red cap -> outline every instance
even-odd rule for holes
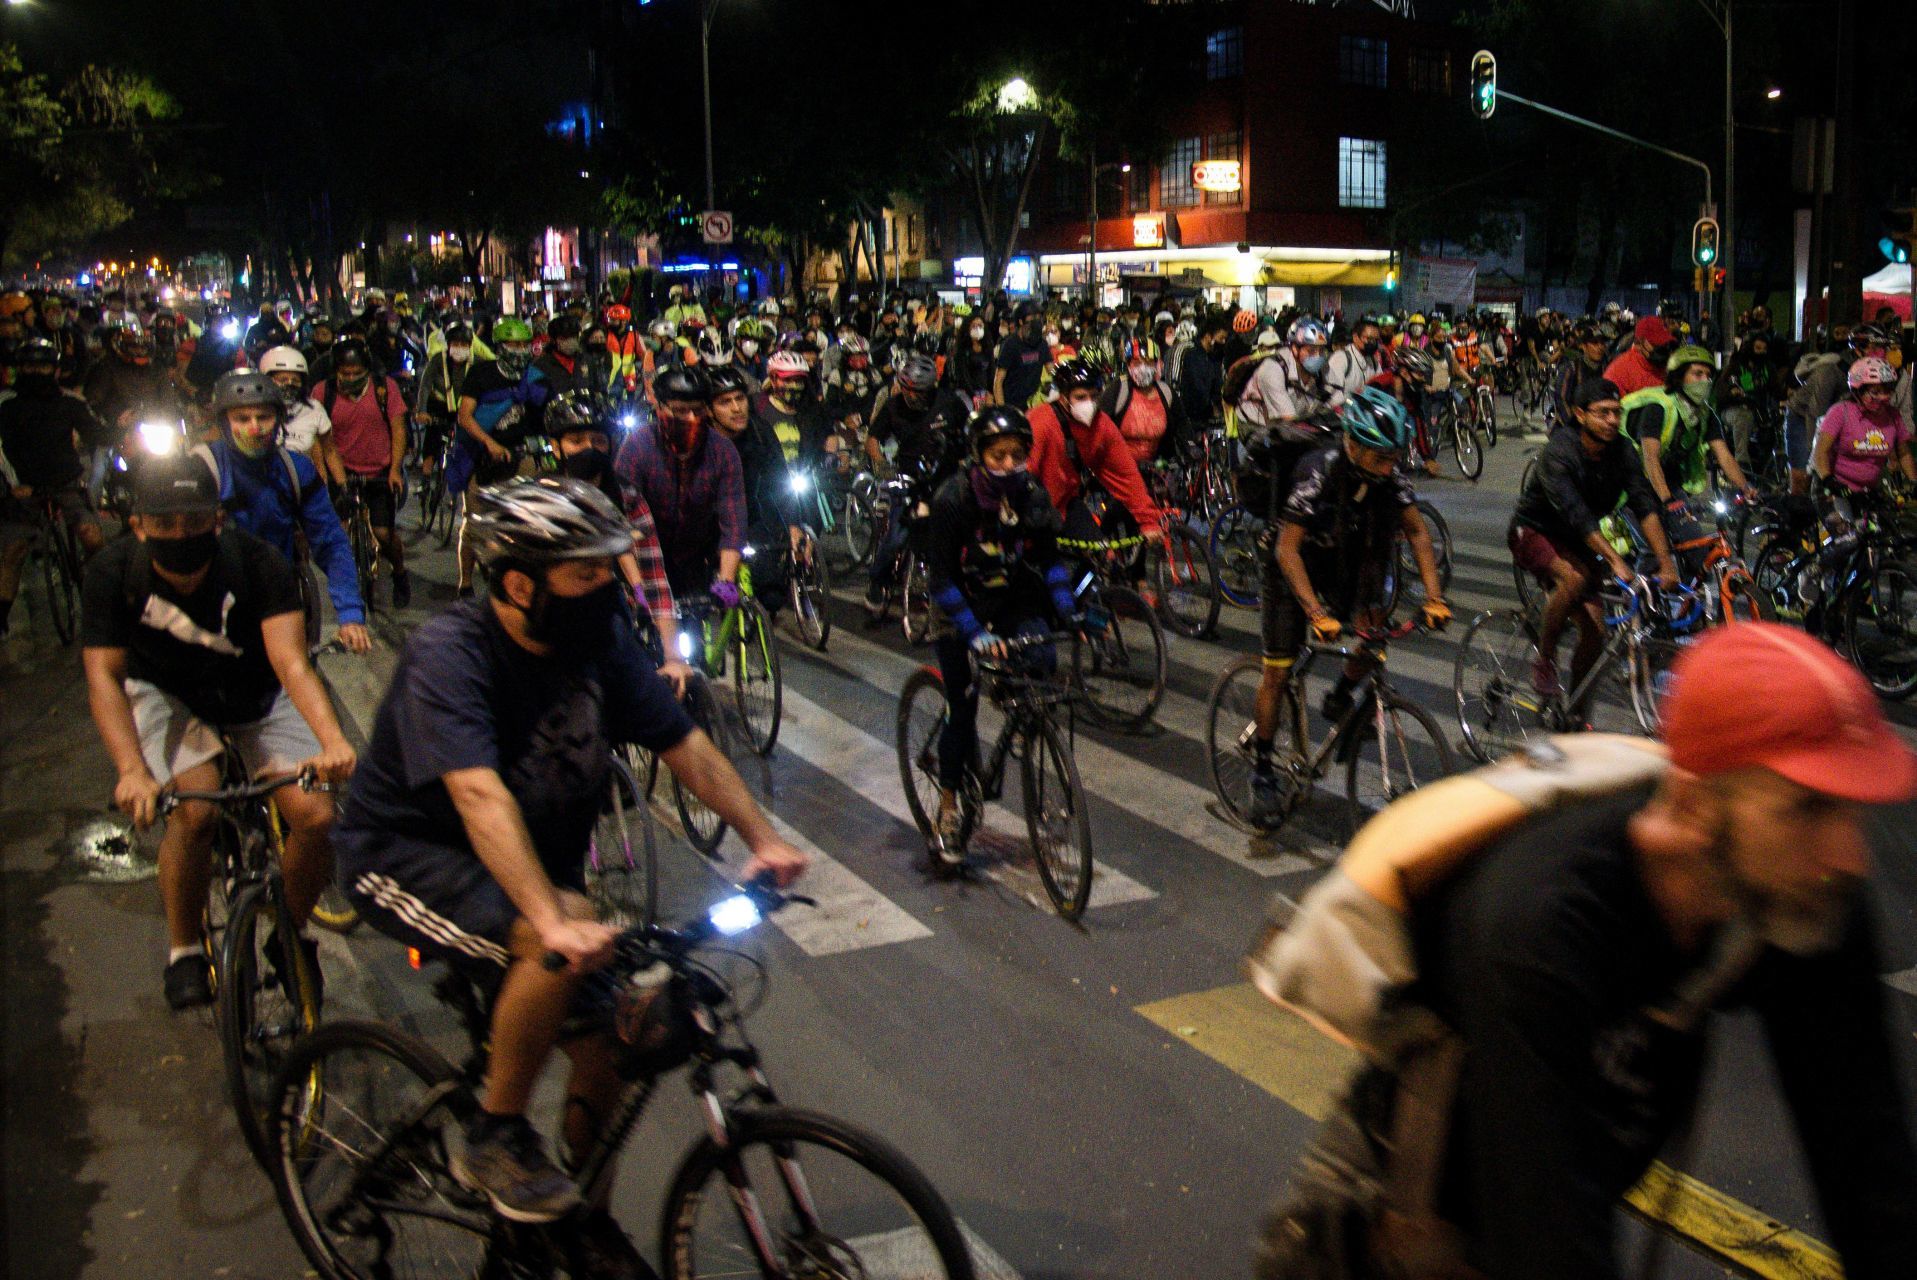
[[[1664,320],[1656,316],[1646,316],[1638,321],[1634,330],[1635,339],[1649,342],[1654,347],[1667,345],[1673,342],[1674,338]]]
[[[1661,705],[1661,726],[1675,765],[1700,776],[1759,766],[1820,793],[1863,803],[1888,803],[1917,797],[1917,757],[1890,726],[1872,689],[1859,673],[1824,644],[1796,629],[1769,623],[1741,622],[1711,630],[1690,645],[1671,670],[1674,687]]]

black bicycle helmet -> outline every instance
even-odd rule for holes
[[[1103,379],[1098,370],[1082,359],[1073,358],[1059,362],[1053,369],[1053,384],[1062,396],[1076,389],[1087,389],[1095,392],[1101,389]]]
[[[575,338],[580,336],[581,328],[579,320],[569,313],[562,313],[551,320],[547,327],[547,334],[551,339]]]
[[[553,399],[545,406],[543,423],[546,434],[556,438],[573,431],[601,432],[605,430],[604,423],[611,415],[611,411],[601,393],[588,389],[578,389],[563,393]]]
[[[337,371],[349,365],[355,365],[370,371],[373,366],[368,346],[363,339],[356,337],[341,337],[330,349],[334,370]]]
[[[971,455],[975,459],[981,458],[984,450],[991,442],[1008,435],[1016,436],[1029,452],[1033,444],[1033,432],[1025,416],[1015,408],[994,404],[980,410],[970,419],[967,429]]]
[[[710,383],[705,374],[695,367],[674,366],[657,373],[652,388],[655,402],[661,404],[670,401],[709,403],[712,395]]]
[[[60,361],[59,347],[50,339],[40,334],[21,341],[12,354],[12,363],[16,366],[35,365],[39,364],[58,365]]]
[[[1430,354],[1421,348],[1405,346],[1398,349],[1395,353],[1397,368],[1399,372],[1415,381],[1423,382],[1428,380],[1434,372],[1434,363]]]
[[[469,504],[468,532],[483,564],[528,568],[565,560],[616,556],[632,548],[634,538],[625,516],[599,488],[568,476],[519,477],[478,490]]]
[[[929,392],[936,386],[938,378],[937,364],[931,356],[916,352],[906,357],[901,364],[896,376],[901,387],[918,392]]]
[[[255,406],[273,407],[283,420],[286,412],[285,392],[267,375],[253,369],[227,371],[217,379],[211,392],[211,408],[216,421],[224,421],[224,414],[232,408]]]
[[[719,364],[708,367],[707,380],[711,399],[715,400],[721,396],[729,393],[750,394],[750,386],[742,370],[731,364]]]

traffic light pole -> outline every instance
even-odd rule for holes
[[[1697,168],[1704,176],[1704,202],[1707,207],[1713,204],[1712,170],[1708,164],[1696,158],[1639,138],[1579,116],[1520,96],[1498,86],[1496,90],[1497,98],[1535,109],[1543,113],[1592,130],[1621,141],[1653,151]]]

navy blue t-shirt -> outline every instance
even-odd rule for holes
[[[515,642],[498,622],[490,600],[483,598],[455,605],[420,628],[409,642],[376,716],[373,734],[353,778],[335,837],[364,855],[391,837],[437,844],[472,855],[470,839],[442,778],[453,771],[481,767],[496,770],[519,805],[541,862],[556,882],[574,884],[609,783],[610,745],[629,741],[660,752],[678,745],[694,727],[670,688],[658,675],[624,620],[615,621],[605,647],[592,657],[534,655]]]

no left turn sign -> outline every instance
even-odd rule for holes
[[[705,243],[718,245],[731,243],[733,238],[733,218],[730,212],[713,210],[704,212],[701,219],[702,237]]]

